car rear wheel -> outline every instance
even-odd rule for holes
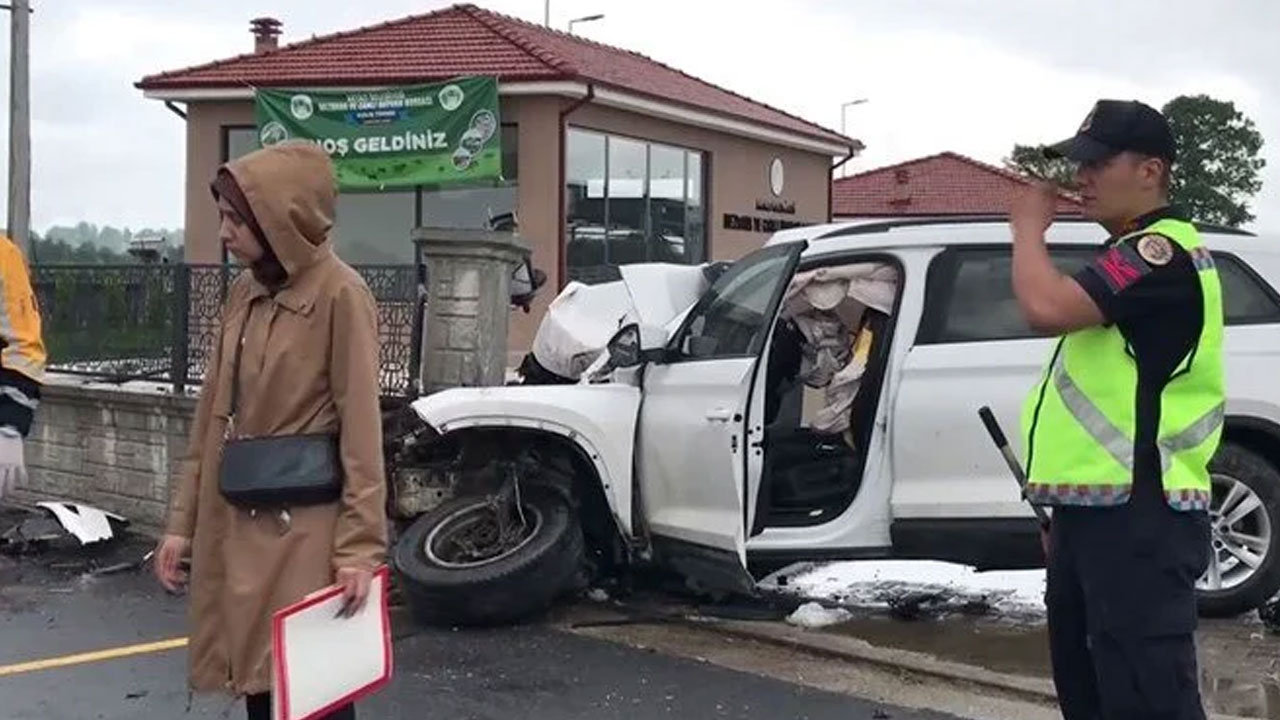
[[[1280,590],[1280,472],[1259,455],[1234,443],[1224,443],[1210,463],[1212,494],[1210,509],[1211,533],[1210,563],[1206,572],[1196,584],[1200,613],[1209,617],[1235,616],[1258,608]]]

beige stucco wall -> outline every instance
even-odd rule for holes
[[[770,233],[725,229],[724,216],[729,214],[806,223],[825,222],[828,216],[828,190],[831,160],[828,156],[772,145],[586,103],[572,110],[567,119],[568,125],[678,145],[707,152],[709,201],[706,222],[711,259],[733,260],[761,246]],[[503,97],[501,109],[502,121],[519,124],[519,183],[517,201],[522,236],[532,249],[534,266],[548,273],[548,283],[530,314],[515,312],[511,319],[508,345],[513,365],[530,345],[542,314],[559,287],[561,188],[560,113],[574,105],[569,99],[549,97]],[[216,209],[207,185],[222,157],[222,126],[253,124],[253,105],[248,101],[191,103],[188,107],[186,201],[185,221],[187,262],[210,263],[220,261]],[[773,198],[768,181],[768,165],[775,156],[783,159],[786,181],[781,198]],[[755,201],[774,199],[795,202],[795,215],[756,210]]]
[[[222,159],[222,126],[254,125],[253,103],[249,101],[230,101],[226,102],[201,102],[188,104],[186,162],[186,203],[184,220],[185,258],[188,263],[217,263],[222,259],[217,235],[218,225],[216,205],[209,190],[209,183]]]
[[[501,110],[504,122],[518,122],[518,153],[519,179],[517,209],[522,239],[531,247],[533,266],[547,273],[547,282],[528,314],[516,310],[511,316],[508,336],[509,364],[514,367],[531,346],[540,320],[547,306],[558,292],[559,282],[558,272],[560,163],[559,100],[554,97],[529,97],[525,98],[503,98]]]

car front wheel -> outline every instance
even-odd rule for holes
[[[417,620],[427,625],[458,626],[504,625],[517,622],[546,609],[562,593],[572,587],[583,565],[584,549],[582,530],[566,496],[553,489],[530,485],[519,499],[519,518],[500,518],[494,504],[486,497],[465,497],[452,500],[417,519],[399,539],[394,550],[394,562],[409,608]]]
[[[1211,549],[1208,569],[1196,584],[1200,614],[1209,617],[1235,616],[1258,608],[1280,590],[1280,472],[1261,456],[1236,444],[1224,442],[1210,464],[1212,495],[1210,508],[1211,534]]]

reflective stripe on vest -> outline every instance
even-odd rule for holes
[[[1023,433],[1028,451],[1028,495],[1033,502],[1049,504],[1108,505],[1126,502],[1131,490],[1135,461],[1137,370],[1121,332],[1113,326],[1082,329],[1064,336],[1041,382],[1028,397],[1023,410]],[[1157,445],[1164,491],[1171,506],[1180,509],[1207,508],[1210,492],[1207,464],[1218,444],[1225,415],[1221,352],[1223,331],[1221,290],[1210,252],[1201,244],[1192,224],[1175,220],[1161,220],[1135,234],[1163,234],[1187,250],[1198,272],[1203,297],[1204,323],[1195,347],[1181,363],[1162,393]]]

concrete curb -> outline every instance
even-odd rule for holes
[[[713,630],[740,639],[751,640],[840,660],[867,664],[897,672],[902,672],[976,686],[1020,699],[1051,705],[1056,704],[1056,695],[1052,683],[1045,679],[1001,673],[975,666],[938,659],[922,653],[876,646],[860,639],[812,630],[806,630],[775,622],[724,620],[712,618],[683,618],[681,622],[690,626]]]
[[[1057,701],[1053,683],[1047,679],[1001,673],[971,665],[941,660],[929,655],[910,651],[875,646],[863,640],[815,630],[806,630],[771,621],[743,621],[679,616],[671,619],[684,625],[718,632],[738,639],[755,641],[847,662],[863,663],[896,672],[903,672],[992,691],[1016,699],[1054,706]],[[1208,714],[1210,720],[1262,720],[1223,714]]]

